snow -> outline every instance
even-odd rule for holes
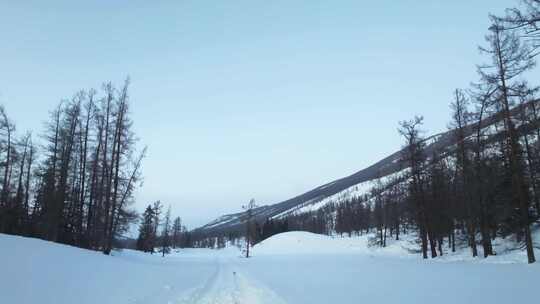
[[[344,190],[329,196],[322,198],[317,198],[309,200],[300,205],[273,216],[274,219],[282,218],[289,215],[295,214],[299,214],[316,211],[331,203],[339,203],[366,195],[370,194],[371,190],[380,182],[380,184],[384,185],[393,179],[399,177],[408,172],[407,168],[400,171],[384,176],[379,179],[370,180],[354,185]]]
[[[388,244],[386,248],[368,247],[369,238],[374,236],[338,237],[331,237],[302,232],[290,232],[274,236],[255,246],[253,250],[254,258],[244,263],[247,273],[265,283],[268,288],[278,291],[287,303],[484,303],[515,303],[533,301],[537,296],[533,293],[540,274],[540,264],[526,265],[526,256],[523,250],[503,253],[502,248],[512,248],[513,240],[497,240],[493,246],[502,253],[496,257],[473,259],[466,248],[460,248],[456,254],[450,254],[438,259],[423,260],[418,253],[410,253],[418,248],[414,236],[406,235],[401,241],[387,240]],[[540,241],[538,232],[536,240]]]
[[[252,251],[254,256],[267,255],[294,255],[317,254],[371,254],[378,250],[373,247],[368,247],[368,236],[356,237],[333,237],[306,232],[288,232],[276,235],[256,245]],[[392,254],[404,256],[408,255],[405,248],[397,247],[387,250],[391,248],[386,248],[385,252],[379,252],[382,254]]]
[[[370,239],[376,238],[375,234],[371,233],[367,235],[349,237],[345,236],[329,236],[297,231],[278,234],[257,244],[252,251],[254,256],[305,255],[357,255],[411,259],[422,260],[419,250],[418,237],[414,235],[401,235],[399,242],[390,237],[387,238],[387,245],[384,249],[379,246],[370,245]],[[465,246],[465,242],[458,242],[456,252],[452,253],[448,247],[443,247],[444,255],[433,260],[428,260],[424,262],[463,262],[501,264],[526,263],[526,253],[516,241],[514,237],[509,237],[505,239],[497,238],[492,243],[496,255],[488,258],[473,258],[469,248]],[[536,245],[540,244],[540,231],[537,230],[533,235],[533,241]],[[535,251],[537,257],[540,258],[540,248]],[[478,249],[480,256],[482,253],[482,249],[479,244]]]
[[[251,303],[255,304],[260,303],[278,304],[287,303],[274,292],[251,278],[247,277],[241,272],[233,259],[229,259],[220,258],[216,265],[216,270],[202,286],[188,292],[183,296],[178,298],[175,302],[167,302],[174,303],[228,304]]]
[[[224,215],[218,218],[203,226],[202,228],[212,228],[219,225],[236,218],[238,216],[234,214],[230,214],[228,215]]]
[[[107,257],[100,253],[33,239],[0,234],[0,270],[0,303],[22,303],[58,304],[85,303],[114,304],[129,303],[162,304],[195,303],[233,304],[372,303],[502,303],[535,302],[534,291],[540,276],[540,264],[527,265],[522,251],[512,250],[512,240],[497,240],[495,247],[502,254],[490,259],[468,258],[466,249],[461,249],[455,254],[439,259],[425,261],[417,254],[411,254],[409,250],[417,248],[412,235],[400,241],[388,240],[388,248],[368,247],[370,236],[344,237],[335,236],[331,237],[302,232],[290,232],[273,236],[253,248],[253,257],[249,259],[241,258],[239,251],[232,247],[221,250],[194,249],[178,250],[165,257],[126,250]]]
[[[537,296],[534,291],[540,274],[540,269],[537,265],[515,264],[434,263],[426,263],[419,260],[401,259],[363,255],[310,255],[300,258],[292,256],[273,256],[269,255],[248,260],[245,264],[246,272],[266,284],[267,288],[277,291],[287,303],[412,303],[436,303],[440,304],[469,303],[534,303]]]
[[[212,259],[200,253],[165,259],[133,251],[115,252],[115,256],[106,256],[100,253],[33,239],[0,234],[0,262],[2,273],[0,280],[0,303],[38,303],[42,304],[87,303],[167,303],[165,300],[185,290],[196,287],[198,282],[208,277],[215,269]]]

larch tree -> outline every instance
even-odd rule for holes
[[[529,42],[532,47],[532,51],[531,55],[536,56],[540,47],[540,0],[520,0],[521,6],[507,9],[506,11],[506,15],[502,17],[495,16],[491,16],[501,27],[504,30],[512,31],[519,30],[521,35]]]
[[[430,232],[428,225],[428,217],[426,208],[424,182],[425,178],[424,165],[426,158],[424,151],[425,144],[420,134],[420,127],[423,123],[423,117],[417,115],[414,119],[400,122],[399,132],[405,139],[406,143],[403,151],[402,160],[407,164],[411,171],[410,175],[411,179],[409,187],[410,195],[416,207],[416,215],[419,228],[423,258],[427,258],[428,244],[428,240]],[[437,255],[432,245],[432,255]]]
[[[490,29],[490,33],[486,37],[487,47],[481,47],[480,50],[491,58],[491,63],[478,66],[478,71],[483,82],[494,86],[496,90],[494,97],[500,109],[504,119],[505,137],[505,142],[510,172],[512,194],[515,207],[519,209],[520,225],[524,234],[529,264],[535,261],[530,228],[529,213],[530,197],[524,167],[523,150],[519,140],[519,135],[512,117],[511,108],[515,103],[515,98],[523,95],[524,84],[520,76],[535,65],[530,49],[521,43],[518,35],[514,32],[506,30],[495,20]]]
[[[171,249],[171,222],[170,224],[171,218],[171,208],[169,204],[164,220],[161,236],[161,249],[162,257],[166,256],[165,255],[165,254],[169,254]]]
[[[181,243],[182,229],[181,219],[180,217],[176,217],[173,222],[172,231],[172,247],[175,248],[179,247]]]
[[[257,206],[254,199],[251,199],[247,205],[242,206],[245,211],[246,209],[245,215],[246,237],[245,235],[246,240],[246,244],[245,257],[248,258],[250,257],[250,247],[252,242],[253,224],[253,212],[254,210]]]

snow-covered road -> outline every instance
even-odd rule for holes
[[[248,277],[234,261],[239,259],[235,257],[222,257],[217,259],[216,270],[208,279],[204,284],[188,292],[183,296],[178,299],[176,303],[189,304],[283,304],[287,303],[274,292],[258,282],[253,278]]]
[[[248,259],[240,257],[239,251],[233,248],[218,251],[199,249],[181,250],[165,257],[132,251],[115,252],[114,256],[105,256],[99,253],[28,238],[0,235],[0,303],[41,304],[287,304],[410,303],[435,303],[439,304],[470,303],[535,303],[535,293],[540,277],[540,265],[529,265],[499,256],[496,263],[479,259],[472,261],[441,259],[434,261],[424,261],[418,256],[390,250],[385,253],[367,249],[363,239],[330,239],[320,236],[292,233],[270,239],[254,249],[255,257]]]

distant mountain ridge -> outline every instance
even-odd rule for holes
[[[400,171],[407,168],[400,160],[404,147],[396,152],[386,157],[372,165],[349,176],[327,183],[295,197],[275,204],[262,206],[257,208],[253,211],[255,221],[262,221],[283,214],[287,214],[299,208],[314,204],[357,185],[370,181],[374,181],[378,179]],[[239,232],[243,231],[246,218],[246,212],[240,212],[224,215],[201,227],[197,228],[192,232],[206,234],[210,235],[231,232]],[[429,156],[447,151],[456,144],[455,136],[453,136],[454,129],[428,137],[423,141],[426,143],[425,154]],[[481,124],[482,129],[488,128],[502,119],[501,114],[497,113],[484,119]],[[465,137],[471,136],[476,129],[473,124],[465,128]],[[518,106],[511,111],[514,116],[520,110],[521,106]]]
[[[286,212],[309,202],[315,203],[327,197],[331,196],[347,189],[361,183],[377,179],[399,171],[403,169],[400,161],[401,151],[400,150],[366,168],[346,177],[336,180],[313,189],[300,195],[276,204],[263,206],[259,207],[254,210],[254,216],[256,220],[263,220]],[[224,215],[205,225],[194,230],[194,231],[208,233],[228,231],[240,231],[245,220],[246,212],[240,212],[236,213]],[[440,141],[436,141],[428,147],[434,150],[441,146]],[[443,138],[450,137],[447,132],[439,135]]]

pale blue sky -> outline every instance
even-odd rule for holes
[[[174,213],[182,216],[191,227],[202,224],[223,213],[237,211],[252,196],[261,204],[275,203],[365,167],[398,149],[403,143],[396,130],[398,121],[420,114],[425,116],[425,128],[432,133],[445,130],[449,116],[448,106],[454,87],[467,87],[470,81],[476,80],[475,65],[482,61],[477,49],[489,25],[488,12],[499,13],[517,2],[500,0],[450,1],[389,0],[377,1],[0,1],[0,101],[17,124],[20,133],[28,129],[40,132],[48,111],[62,98],[69,97],[80,88],[99,87],[103,81],[111,80],[119,83],[127,74],[132,78],[131,97],[135,131],[150,150],[144,165],[145,184],[137,193],[139,211],[145,204],[158,199],[173,205]]]

